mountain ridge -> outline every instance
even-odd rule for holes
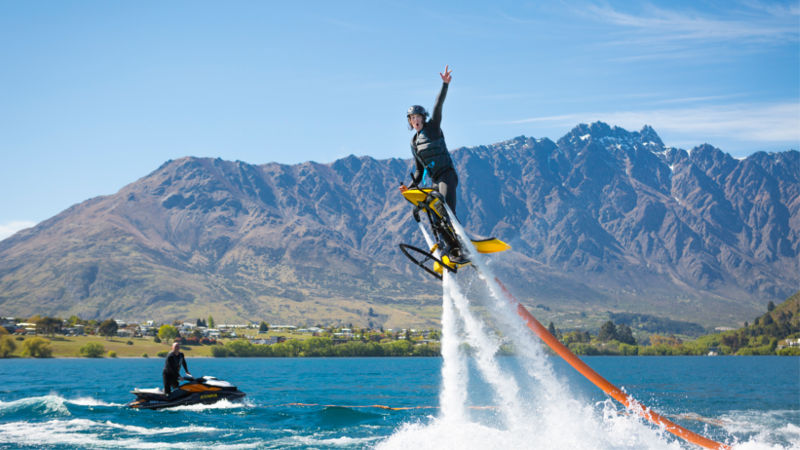
[[[438,320],[437,286],[404,261],[396,243],[422,240],[396,188],[411,168],[411,160],[349,156],[326,164],[316,163],[251,165],[240,161],[187,157],[171,161],[112,195],[93,198],[0,242],[0,308],[15,313],[81,314],[85,316],[156,315],[179,318],[200,311],[207,316],[319,323],[331,320],[378,325],[435,325]],[[681,319],[692,318],[708,326],[733,324],[752,316],[768,301],[784,299],[798,287],[800,243],[800,152],[757,153],[740,161],[706,143],[689,151],[665,146],[651,126],[634,133],[599,122],[579,125],[557,141],[520,136],[491,145],[456,149],[452,153],[460,177],[458,217],[469,231],[481,236],[496,235],[514,247],[492,261],[524,301],[565,312],[581,309],[645,312]]]

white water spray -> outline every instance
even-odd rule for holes
[[[519,425],[518,421],[522,416],[522,412],[518,404],[520,390],[514,378],[505,377],[503,372],[498,363],[496,355],[500,348],[500,343],[496,337],[491,336],[485,332],[479,320],[469,309],[468,300],[461,292],[456,282],[448,274],[443,287],[446,296],[450,297],[465,328],[465,341],[475,352],[475,361],[483,379],[493,390],[501,405],[500,411],[508,428],[513,429]]]
[[[459,324],[452,298],[448,295],[446,288],[443,297],[441,351],[443,357],[442,376],[443,382],[440,394],[441,416],[442,420],[452,423],[462,423],[466,418],[466,410],[467,392],[466,385],[458,382],[464,378],[467,371],[466,356],[460,351]],[[433,248],[434,242],[426,229],[420,221],[419,225],[429,248]],[[444,284],[450,283],[450,277],[445,273]],[[435,256],[439,257],[438,249]]]

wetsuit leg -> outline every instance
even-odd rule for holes
[[[456,190],[458,183],[458,178],[455,170],[448,170],[438,178],[439,191],[444,197],[447,204],[450,208],[454,215],[456,215]]]
[[[176,385],[177,377],[167,373],[162,373],[162,377],[163,381],[165,395],[169,396],[171,392],[172,387]]]
[[[456,171],[451,169],[440,176],[438,180],[438,189],[440,193],[444,197],[447,204],[452,212],[455,219],[457,219],[456,210],[456,190],[458,183]],[[457,262],[463,260],[460,247],[460,244],[457,239],[454,241],[447,239],[447,247],[444,251],[449,254],[451,261]]]

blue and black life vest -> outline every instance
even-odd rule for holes
[[[453,163],[447,148],[443,135],[440,130],[438,138],[430,138],[428,127],[424,127],[415,137],[412,147],[412,151],[415,157],[434,180],[448,170],[454,168]]]

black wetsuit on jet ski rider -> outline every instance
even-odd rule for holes
[[[162,374],[165,395],[169,396],[173,387],[178,387],[178,381],[180,377],[180,367],[183,366],[186,375],[191,376],[188,370],[185,358],[183,353],[179,351],[179,343],[174,343],[172,350],[167,356]]]

